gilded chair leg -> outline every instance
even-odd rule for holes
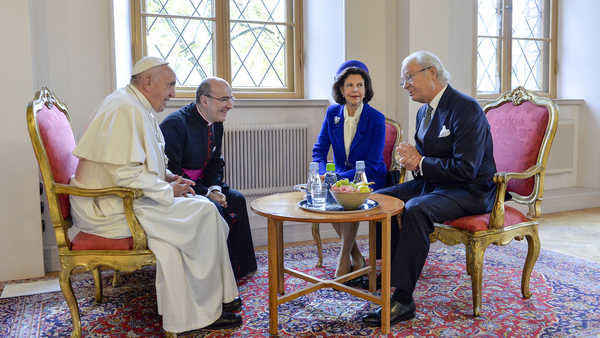
[[[102,287],[102,282],[101,275],[100,266],[96,267],[92,271],[94,277],[95,293],[95,299],[97,304],[100,304],[102,299],[103,294]]]
[[[70,276],[73,268],[69,267],[60,270],[59,275],[59,283],[64,297],[66,301],[69,308],[72,319],[73,329],[72,333],[71,338],[81,338],[81,327],[80,316],[77,301],[74,294],[71,284]],[[63,264],[65,262],[60,262]]]
[[[175,333],[165,331],[165,337],[168,338],[177,338],[177,334]]]
[[[319,223],[312,223],[312,232],[313,238],[317,247],[318,253],[318,261],[316,265],[316,267],[322,267],[323,259],[322,245],[320,235],[320,227]]]
[[[485,249],[481,247],[481,242],[475,241],[470,243],[466,248],[467,252],[471,251],[469,252],[472,258],[470,262],[470,271],[472,286],[473,308],[473,313],[474,317],[478,317],[481,315],[482,301],[482,280],[483,260]]]
[[[529,288],[529,284],[532,271],[535,264],[539,255],[540,249],[540,242],[538,234],[537,229],[535,229],[532,236],[526,236],[528,244],[528,252],[522,275],[521,289],[523,297],[530,298],[532,294]]]
[[[120,272],[119,270],[115,269],[113,273],[113,277],[112,282],[113,287],[116,287],[119,281],[120,277]]]
[[[473,260],[472,253],[468,250],[466,250],[466,269],[468,274],[471,275],[472,275],[472,268]]]

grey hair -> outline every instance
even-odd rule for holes
[[[210,80],[213,78],[204,78],[206,79],[202,80],[198,87],[196,91],[196,95],[195,102],[199,106],[201,101],[201,96],[210,96],[211,91],[211,87]]]
[[[437,76],[438,80],[445,84],[449,82],[451,77],[449,73],[445,69],[442,63],[438,57],[432,53],[427,51],[417,51],[406,57],[402,63],[402,67],[406,66],[409,63],[414,61],[424,68],[431,67],[435,67],[437,71]]]

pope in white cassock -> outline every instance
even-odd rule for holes
[[[163,327],[166,331],[176,333],[202,328],[217,329],[239,326],[242,322],[241,315],[229,312],[242,306],[228,254],[227,241],[229,228],[212,202],[202,196],[196,196],[190,185],[194,183],[172,173],[166,169],[168,159],[164,156],[164,139],[153,113],[163,112],[170,97],[175,97],[176,76],[166,61],[155,57],[146,57],[135,64],[130,84],[110,94],[100,105],[92,116],[73,154],[80,159],[75,176],[71,180],[71,185],[88,188],[129,187],[143,189],[144,197],[134,202],[134,211],[148,238],[148,246],[157,257],[156,283],[158,310],[163,317]],[[81,231],[108,238],[123,238],[132,236],[125,217],[122,201],[117,197],[106,197],[94,199],[70,196],[73,221]]]

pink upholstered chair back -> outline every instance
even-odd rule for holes
[[[386,117],[385,128],[385,140],[383,154],[383,159],[388,171],[393,170],[398,170],[395,158],[395,149],[399,144],[402,140],[402,132],[399,124],[395,121]]]
[[[62,111],[49,91],[44,88],[39,96],[46,95],[46,101],[41,105],[40,109],[34,112],[34,119],[38,131],[38,135],[53,176],[53,181],[57,183],[69,184],[71,176],[75,174],[78,162],[78,159],[72,153],[76,145],[73,130],[66,106]],[[68,218],[70,211],[70,204],[68,195],[58,195],[60,208],[63,219]],[[41,166],[43,162],[38,158]]]
[[[515,105],[510,101],[485,112],[491,127],[494,149],[494,156],[498,172],[522,172],[531,167],[540,161],[539,154],[542,142],[546,133],[549,119],[549,110],[545,107],[539,107],[529,101],[524,101],[519,105]],[[510,180],[507,186],[507,190],[523,196],[529,196],[534,190],[534,177],[525,180]]]

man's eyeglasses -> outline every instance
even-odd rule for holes
[[[205,96],[219,101],[224,104],[227,104],[227,101],[229,101],[233,104],[235,102],[236,98],[232,96],[231,97],[227,96],[219,98],[213,97],[209,95],[203,95]]]
[[[419,73],[429,69],[433,67],[431,66],[422,69],[418,71],[408,75],[402,77],[402,81],[400,82],[400,86],[404,87],[404,86],[406,82],[411,82],[412,84],[413,77]]]

